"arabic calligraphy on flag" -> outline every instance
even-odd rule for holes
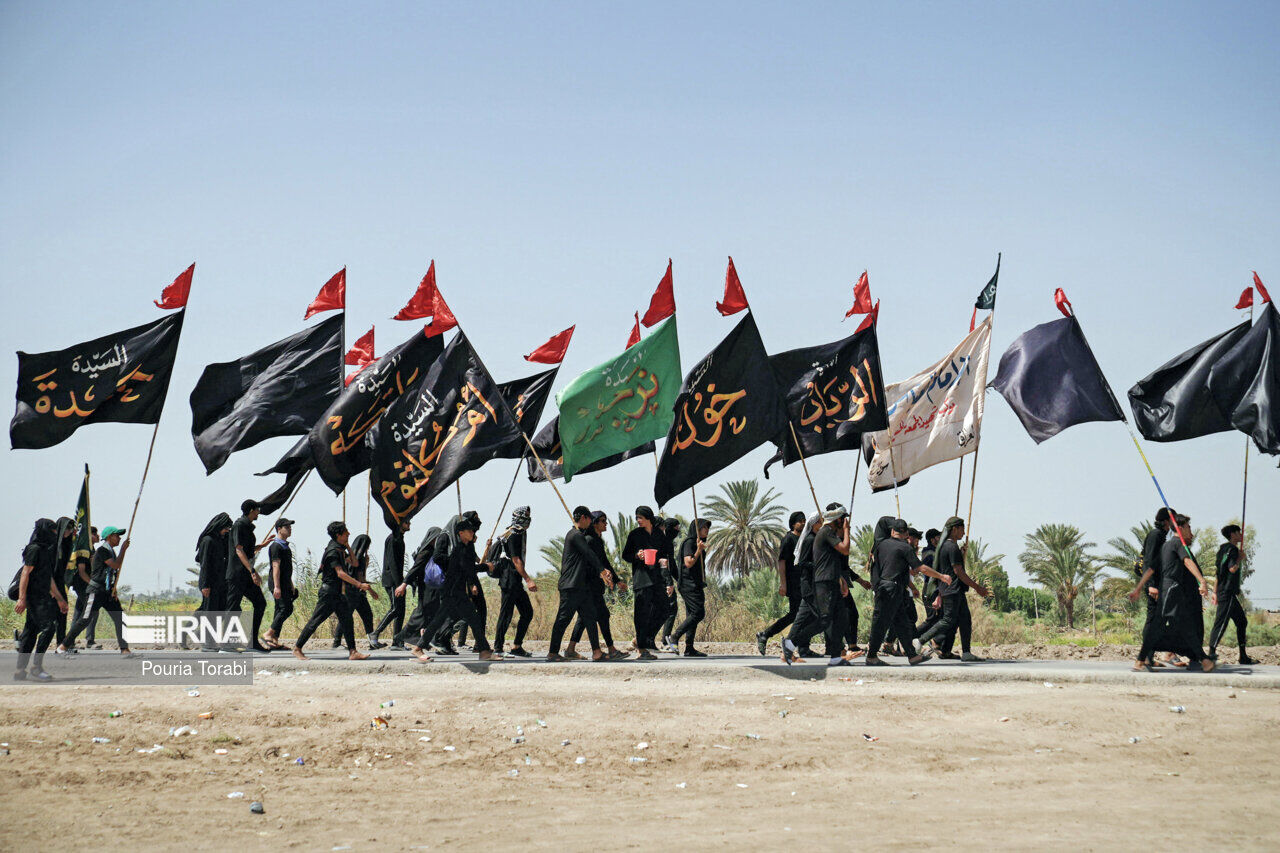
[[[984,408],[984,394],[987,382],[991,328],[989,316],[961,341],[953,350],[932,366],[904,381],[887,385],[884,398],[888,401],[888,429],[868,434],[867,439],[873,451],[868,467],[868,481],[874,489],[888,488],[933,465],[958,458],[976,449]]]

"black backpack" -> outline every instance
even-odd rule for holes
[[[493,567],[486,572],[490,577],[499,578],[504,574],[505,569],[512,565],[510,557],[506,555],[504,547],[512,530],[508,529],[488,546],[481,561]]]

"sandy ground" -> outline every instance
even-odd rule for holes
[[[676,677],[629,667],[580,666],[471,673],[457,667],[430,667],[409,675],[325,672],[260,678],[252,687],[150,688],[14,686],[0,688],[0,807],[6,849],[424,849],[761,849],[802,844],[813,848],[910,847],[940,843],[969,848],[1131,849],[1159,839],[1212,848],[1275,849],[1280,842],[1280,791],[1273,759],[1280,744],[1280,693],[1239,687],[1162,685],[1145,688],[1076,684],[871,681],[875,673],[846,669],[849,680],[793,681],[748,669],[707,678]],[[171,726],[195,726],[196,735],[169,737]],[[265,815],[250,813],[252,800],[264,803]],[[380,714],[389,728],[370,728]]]

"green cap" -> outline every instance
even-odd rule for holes
[[[102,530],[101,535],[104,539],[116,534],[123,535],[126,531],[125,529],[112,526],[108,526]]]

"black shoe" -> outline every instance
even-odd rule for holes
[[[684,649],[683,656],[687,657],[702,658],[708,657],[707,655],[693,647]]]
[[[436,647],[438,654],[449,656],[455,656],[459,655],[459,651],[454,646],[447,646],[443,647]]]
[[[26,680],[28,675],[26,669],[14,671],[13,680],[18,681],[22,681]]]
[[[386,648],[387,644],[379,642],[378,640],[371,638],[368,645],[369,650],[376,650]]]
[[[763,632],[759,632],[756,636],[757,643],[759,654],[766,657],[767,653],[768,636]]]
[[[807,646],[796,649],[795,654],[800,657],[818,657],[819,655],[813,650]]]
[[[86,648],[92,650],[100,650],[103,648],[101,644],[96,642],[91,642],[87,644]]]
[[[533,656],[522,647],[517,646],[512,648],[507,654],[511,656],[528,658]]]
[[[332,643],[331,648],[334,649],[338,649],[342,647],[342,642],[340,638],[335,638]]]
[[[251,647],[253,651],[261,653],[270,653],[272,650],[264,646],[259,643],[256,643]]]
[[[399,650],[403,651],[407,651],[407,647],[403,643],[399,642],[393,642],[390,646],[391,649]]]
[[[1206,655],[1209,659],[1215,662],[1219,661],[1218,660],[1218,655],[1216,650],[1211,649]]]
[[[1246,655],[1242,654],[1239,659],[1239,665],[1258,665],[1259,661],[1251,658]]]

